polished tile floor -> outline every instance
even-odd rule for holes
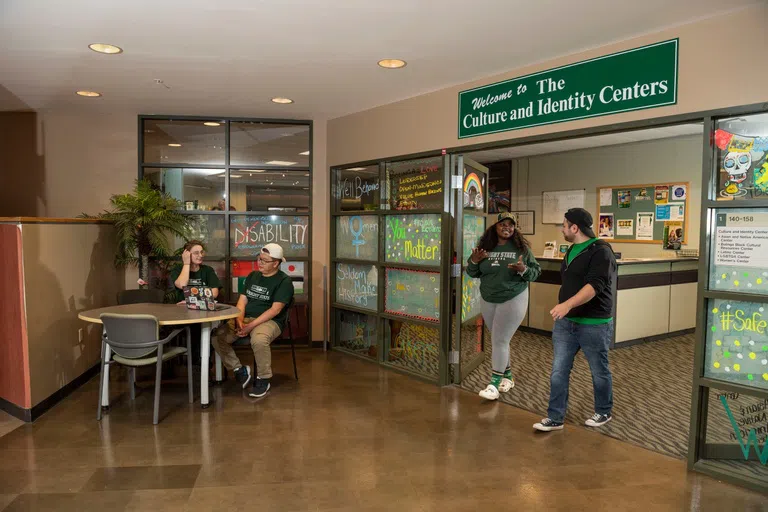
[[[483,403],[477,396],[457,388],[440,389],[337,353],[299,352],[300,383],[290,379],[290,355],[281,351],[275,356],[276,387],[262,400],[250,400],[232,380],[214,390],[215,403],[206,411],[187,403],[183,378],[164,387],[161,424],[153,427],[151,380],[139,382],[144,389],[133,404],[128,401],[124,381],[114,381],[112,409],[100,424],[94,417],[98,383],[94,379],[33,424],[24,425],[0,437],[0,510],[213,511],[243,510],[276,511],[363,511],[585,510],[768,511],[768,498],[688,471],[683,462],[569,424],[563,432],[536,435],[531,428],[538,416],[502,403]]]

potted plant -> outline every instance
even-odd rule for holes
[[[80,217],[104,219],[113,222],[117,230],[118,246],[115,261],[115,266],[138,266],[141,289],[147,288],[150,281],[150,260],[168,261],[175,255],[169,244],[169,238],[175,236],[186,240],[192,223],[191,218],[180,213],[181,202],[170,195],[155,188],[149,180],[137,180],[133,193],[112,195],[110,201],[112,208],[94,216],[84,214]]]

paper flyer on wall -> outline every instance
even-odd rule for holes
[[[657,204],[655,208],[655,218],[656,222],[661,222],[665,221],[670,220],[670,209],[669,205],[665,204]]]
[[[557,245],[557,241],[546,241],[545,244],[545,248],[543,256],[545,258],[552,258],[556,257]]]
[[[685,215],[685,203],[668,203],[669,213],[669,221],[684,221]]]
[[[606,238],[610,239],[614,238],[614,215],[611,213],[607,214],[603,213],[599,215],[599,223],[598,238]]]
[[[600,206],[612,206],[612,189],[608,188],[606,189],[600,189]]]
[[[679,250],[684,242],[683,227],[682,222],[674,222],[666,221],[664,227],[663,248],[669,250]]]
[[[671,187],[671,191],[670,200],[675,201],[683,201],[687,199],[687,185],[675,185]]]
[[[654,213],[650,212],[641,212],[637,214],[636,240],[653,240]]]
[[[668,202],[669,194],[669,186],[655,186],[655,204],[665,204]]]
[[[630,208],[631,204],[631,190],[619,190],[617,193],[617,200],[619,208]]]
[[[634,235],[634,220],[630,219],[619,219],[616,223],[617,226],[616,231],[617,236],[630,236]]]

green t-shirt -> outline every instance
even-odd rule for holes
[[[275,275],[266,277],[257,271],[253,271],[247,277],[244,284],[244,293],[248,300],[245,309],[245,317],[256,318],[269,309],[275,301],[288,305],[293,297],[294,289],[290,276],[279,270]],[[284,307],[279,314],[272,319],[283,329],[288,312],[288,308]]]
[[[188,286],[205,286],[213,288],[222,289],[221,283],[213,268],[206,265],[201,265],[199,270],[195,272],[190,271],[189,276]],[[171,282],[174,283],[175,291],[175,301],[178,302],[185,300],[182,288],[175,287],[175,282],[181,273],[183,268],[183,264],[177,264],[172,269],[170,273]]]
[[[512,299],[527,289],[528,283],[537,279],[541,272],[540,266],[529,249],[519,250],[514,243],[510,242],[504,245],[498,246],[488,253],[488,257],[477,264],[468,259],[467,274],[471,277],[480,279],[480,291],[482,299],[490,303],[502,303]],[[516,263],[521,254],[527,269],[522,276],[507,266]]]
[[[586,249],[590,245],[597,241],[599,238],[593,238],[578,244],[574,244],[567,257],[567,264],[570,265],[574,258]],[[575,317],[568,317],[567,319],[575,323],[586,325],[599,325],[608,323],[612,321],[612,318],[597,318]]]

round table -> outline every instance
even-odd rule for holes
[[[218,311],[203,311],[187,309],[185,305],[143,303],[113,306],[85,311],[79,314],[78,318],[87,322],[101,324],[100,314],[108,313],[134,315],[138,314],[151,315],[157,318],[159,325],[168,326],[175,326],[193,324],[201,324],[201,406],[206,409],[209,405],[208,373],[210,356],[210,335],[212,323],[229,320],[240,315],[240,311],[236,308],[231,306]],[[102,399],[103,406],[109,405],[108,388],[105,384]],[[105,365],[102,377],[106,384],[109,378],[109,365]],[[104,355],[105,363],[111,359],[111,351],[107,345]]]

